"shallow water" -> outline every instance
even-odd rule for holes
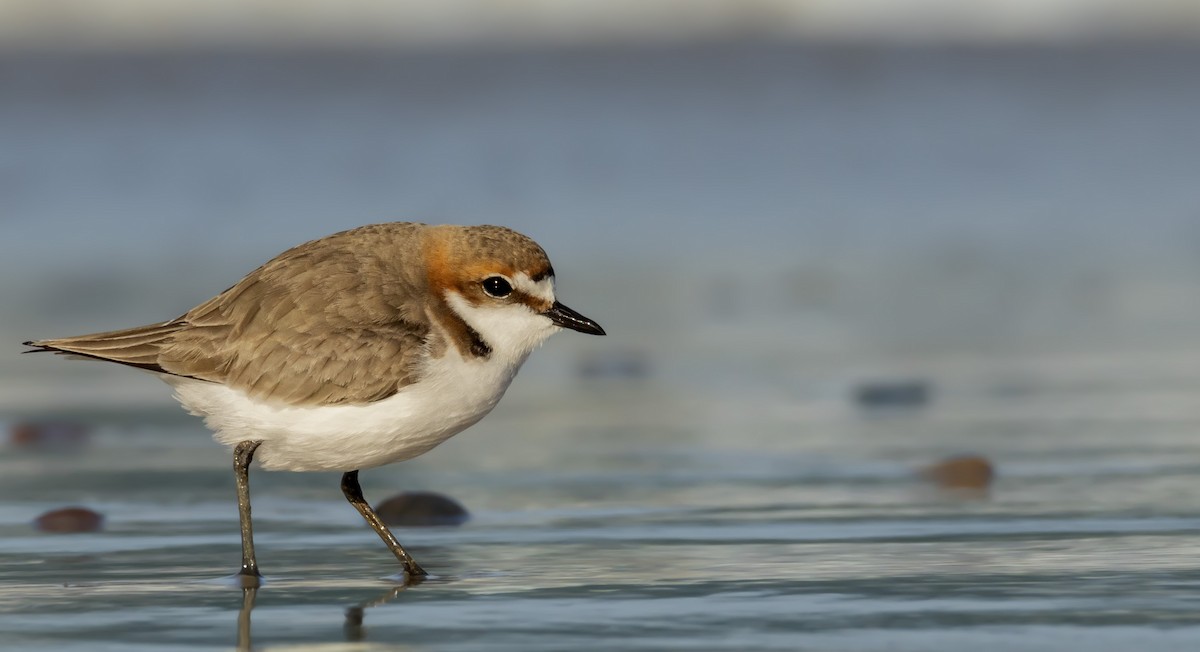
[[[260,561],[268,580],[248,609],[241,591],[222,579],[238,562],[236,511],[227,460],[198,424],[153,412],[137,427],[137,413],[106,417],[91,443],[81,451],[8,451],[0,465],[0,628],[10,649],[223,649],[249,636],[255,649],[620,649],[1054,650],[1083,645],[1095,650],[1185,650],[1200,645],[1200,511],[1192,497],[1200,460],[1200,407],[1181,398],[1200,389],[1200,375],[1180,372],[1192,359],[1128,358],[1122,364],[1149,382],[1147,387],[1095,386],[1087,359],[1041,378],[1031,363],[1020,393],[985,374],[933,370],[940,386],[959,387],[920,409],[865,413],[840,396],[808,396],[744,413],[740,426],[721,422],[749,396],[700,401],[672,393],[653,382],[585,382],[527,387],[480,425],[419,460],[363,474],[365,491],[377,502],[396,490],[426,488],[454,495],[474,513],[462,528],[401,528],[397,534],[435,577],[405,589],[387,578],[397,570],[388,553],[339,495],[336,474],[251,474]],[[962,450],[984,453],[998,464],[998,481],[986,494],[947,494],[915,479],[916,466]],[[82,500],[109,517],[104,532],[78,535],[37,534],[28,524],[41,510]]]

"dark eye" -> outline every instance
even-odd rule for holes
[[[508,296],[512,292],[512,288],[509,282],[502,277],[496,276],[485,279],[482,283],[484,291],[489,295],[496,298],[503,298]]]

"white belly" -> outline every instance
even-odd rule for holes
[[[511,365],[499,360],[464,360],[452,353],[436,361],[420,382],[406,387],[392,397],[366,405],[298,407],[258,402],[240,391],[220,384],[169,376],[161,376],[176,389],[176,398],[192,413],[202,417],[217,441],[231,447],[244,440],[262,440],[255,457],[265,469],[297,471],[347,471],[369,468],[416,457],[480,420],[496,405],[510,383],[523,359]]]

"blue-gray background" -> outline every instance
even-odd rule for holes
[[[395,219],[509,225],[541,241],[554,259],[562,300],[606,326],[608,339],[561,334],[535,355],[494,415],[423,459],[363,475],[369,496],[422,487],[456,496],[477,516],[464,528],[400,533],[441,578],[366,612],[369,640],[437,649],[554,649],[597,645],[633,649],[1059,649],[1085,641],[1095,649],[1194,649],[1200,639],[1193,591],[1200,576],[1195,495],[1200,382],[1200,128],[1200,51],[1183,22],[1134,21],[1130,32],[989,34],[976,27],[917,30],[919,38],[758,28],[708,17],[699,32],[655,37],[652,27],[553,39],[554,24],[483,38],[414,39],[405,31],[257,43],[251,30],[142,41],[103,22],[93,43],[84,20],[62,34],[33,19],[44,39],[11,37],[0,57],[0,321],[0,415],[8,423],[80,420],[96,428],[83,451],[31,451],[10,443],[0,460],[0,627],[18,648],[204,649],[232,643],[242,595],[210,580],[232,568],[238,546],[226,456],[154,379],[125,369],[18,354],[20,340],[131,326],[176,317],[289,245],[363,223]],[[274,576],[254,612],[256,645],[343,641],[343,610],[386,593],[387,555],[339,497],[336,476],[257,474],[254,478],[262,564]],[[965,501],[927,491],[912,471],[947,454],[986,454],[999,469],[991,494]],[[935,389],[931,405],[905,414],[862,414],[849,398],[858,382],[919,377]],[[43,509],[83,503],[107,514],[104,533],[72,536],[37,534],[28,523]],[[608,363],[612,378],[581,378],[594,365]]]

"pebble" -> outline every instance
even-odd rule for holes
[[[386,524],[390,525],[410,527],[460,525],[469,519],[469,514],[463,506],[452,498],[432,492],[405,492],[392,497],[375,506],[375,511]]]
[[[929,382],[918,379],[903,380],[867,381],[860,384],[854,389],[853,397],[856,403],[862,407],[869,408],[911,408],[922,407],[928,404],[932,398],[932,388]]]
[[[948,489],[985,490],[990,487],[995,475],[994,466],[989,460],[984,457],[976,455],[963,455],[946,458],[921,470],[920,476],[941,488]]]
[[[90,429],[85,425],[73,422],[61,421],[63,422],[20,422],[12,424],[9,428],[8,439],[10,445],[16,448],[35,449],[57,449],[76,448],[84,445],[89,441]]]
[[[104,516],[93,510],[82,507],[67,507],[46,512],[34,519],[34,526],[40,531],[50,533],[75,533],[96,532],[103,528]]]

